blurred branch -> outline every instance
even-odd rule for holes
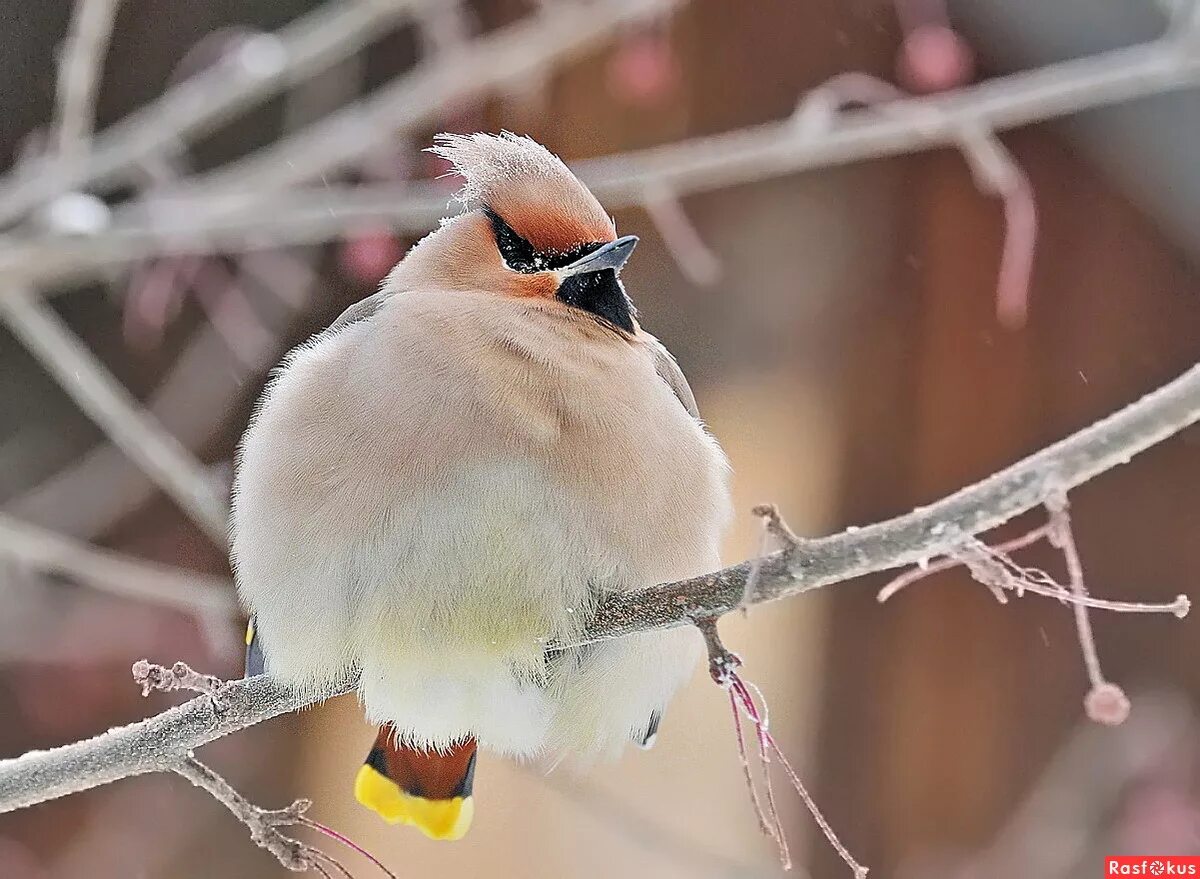
[[[198,179],[184,192],[115,210],[113,226],[90,237],[52,235],[0,241],[0,272],[37,284],[158,253],[229,250],[326,241],[363,224],[422,234],[447,212],[446,190],[430,185],[327,186],[273,194],[262,190],[310,179],[352,158],[341,138],[370,147],[397,126],[419,121],[435,106],[431,94],[445,100],[472,79],[476,90],[501,78],[530,73],[529,41],[545,55],[549,38],[572,22],[550,19],[509,27],[507,35],[487,38],[477,44],[492,65],[477,70],[464,66],[451,77],[436,59],[428,71],[411,73],[369,100],[241,163]],[[678,197],[808,170],[948,146],[961,147],[966,132],[977,141],[1006,129],[1200,84],[1200,50],[1173,34],[1151,42],[992,79],[973,86],[936,95],[893,100],[877,108],[836,113],[803,100],[792,119],[574,164],[578,175],[610,209],[642,206],[649,187]],[[199,190],[202,184],[221,187],[217,192]]]
[[[884,108],[839,113],[817,130],[806,131],[799,118],[646,150],[629,157],[600,160],[578,165],[582,178],[609,198],[635,202],[647,182],[658,182],[677,194],[717,189],[802,171],[915,152],[942,146],[957,146],[964,125],[971,124],[999,131],[1146,96],[1200,85],[1200,53],[1180,39],[1163,39],[995,78],[969,87],[932,96],[907,98],[888,103]]]
[[[7,557],[43,572],[67,575],[77,582],[108,594],[174,608],[188,612],[213,612],[232,617],[239,612],[232,584],[227,578],[187,571],[95,547],[26,523],[0,512],[0,557]]]
[[[152,498],[155,485],[116,447],[105,442],[83,455],[80,459],[18,497],[6,500],[6,510],[24,519],[48,525],[75,537],[92,538]],[[244,390],[242,376],[231,370],[213,368],[228,358],[227,343],[211,324],[205,323],[194,333],[168,373],[144,404],[154,418],[185,446],[195,447],[206,441],[214,428],[213,413],[224,412]],[[270,330],[277,337],[302,305],[312,297],[318,280],[309,264],[315,257],[302,249],[285,252],[261,251],[244,255],[238,261],[240,271],[250,281],[282,304],[282,308],[263,310],[271,320]],[[275,344],[256,352],[241,351],[242,358],[254,354],[256,371],[264,372],[274,364],[278,349]]]
[[[578,643],[588,643],[655,629],[693,624],[723,615],[745,603],[759,604],[949,553],[967,537],[983,533],[1088,481],[1200,420],[1200,365],[1175,380],[1112,415],[994,475],[930,505],[894,519],[815,540],[801,540],[755,563],[747,562],[690,580],[606,596]],[[352,690],[357,683],[351,676],[320,692],[297,693],[261,676],[221,686],[219,713],[206,695],[164,713],[81,742],[0,762],[0,812],[14,810],[137,774],[172,769],[195,748],[261,721]],[[754,570],[753,589],[745,587]],[[1186,612],[1185,598],[1176,609]]]
[[[224,498],[217,492],[215,482],[200,462],[155,420],[37,295],[18,288],[0,297],[0,317],[71,397],[112,439],[115,443],[166,491],[218,546],[226,546],[227,511]]]
[[[65,192],[120,181],[146,159],[173,150],[180,141],[200,135],[282,89],[356,52],[418,6],[434,0],[333,0],[312,13],[287,25],[276,33],[257,37],[210,69],[181,83],[159,98],[99,134],[89,152],[62,163],[54,155],[30,162],[0,181],[0,223],[8,222]]]
[[[76,0],[69,33],[61,51],[57,84],[58,110],[57,127],[58,159],[63,162],[75,159],[87,150],[93,129],[95,98],[116,13],[120,0]]]
[[[606,0],[600,3],[561,2],[470,43],[469,51],[442,51],[421,61],[412,70],[373,92],[370,96],[301,131],[216,170],[184,182],[185,191],[223,194],[236,193],[256,202],[268,190],[286,188],[341,169],[396,137],[396,132],[441,117],[446,106],[482,94],[495,87],[523,80],[585,50],[630,24],[669,12],[681,0]]]
[[[1002,323],[1011,328],[1022,327],[1027,319],[1029,294],[1037,232],[1037,207],[1033,187],[1028,176],[993,131],[987,128],[966,126],[962,133],[962,152],[980,189],[1000,198],[1003,202],[1006,227],[997,284],[997,315]]]

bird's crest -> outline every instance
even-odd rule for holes
[[[464,204],[488,207],[538,250],[546,252],[568,252],[582,244],[613,241],[616,237],[614,224],[596,199],[557,156],[530,138],[504,132],[498,135],[480,133],[468,135],[439,134],[430,151],[452,163],[455,172],[465,180],[458,197]]]

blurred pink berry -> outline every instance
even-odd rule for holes
[[[394,236],[386,232],[370,232],[346,240],[340,245],[338,257],[340,266],[346,275],[356,281],[373,285],[379,283],[399,261],[403,254],[401,246]]]
[[[971,80],[974,72],[974,54],[968,43],[956,32],[943,24],[925,24],[915,28],[907,34],[901,46],[897,64],[897,75],[902,84],[913,93],[930,93],[944,91],[964,85]]]
[[[678,88],[681,78],[677,57],[666,35],[654,33],[630,35],[616,51],[609,62],[607,74],[609,91],[612,95],[630,104],[646,106],[659,103]]]
[[[1107,682],[1094,686],[1085,699],[1085,707],[1088,717],[1096,722],[1112,726],[1121,725],[1127,718],[1130,711],[1130,703],[1124,691],[1117,685]]]

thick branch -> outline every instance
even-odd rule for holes
[[[949,552],[966,536],[985,533],[1112,468],[1200,420],[1200,364],[1173,381],[1118,412],[1004,470],[935,503],[890,520],[819,539],[805,541],[762,559],[749,600],[751,604],[779,599],[876,572],[903,566]],[[611,595],[602,603],[583,640],[597,641],[642,631],[673,626],[721,615],[740,606],[751,563],[745,563],[690,580]]]
[[[1200,366],[1194,367],[1172,382],[1092,426],[930,506],[887,521],[816,540],[807,540],[765,558],[758,567],[749,603],[767,602],[945,553],[965,536],[983,533],[1103,473],[1200,420]],[[11,811],[140,773],[173,769],[194,748],[254,724],[353,689],[356,681],[348,678],[320,693],[294,694],[263,676],[227,684],[220,692],[222,711],[217,715],[207,695],[156,716],[84,741],[0,762],[0,812]],[[607,596],[579,643],[593,642],[659,628],[693,624],[740,607],[753,564],[746,562],[700,578]]]
[[[213,740],[312,703],[317,700],[287,691],[263,676],[229,684],[221,692],[222,711],[215,713],[210,696],[202,696],[141,722],[114,729],[90,739],[46,751],[34,751],[16,759],[0,761],[0,811],[10,811],[146,772],[174,770],[194,749]],[[352,682],[321,695],[326,697],[350,690]]]

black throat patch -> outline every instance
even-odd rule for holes
[[[635,333],[633,318],[636,312],[613,268],[577,275],[564,279],[555,296],[566,304],[590,312],[605,322],[629,333]]]

